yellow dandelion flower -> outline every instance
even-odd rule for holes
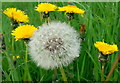
[[[39,6],[34,8],[37,8],[35,10],[39,12],[45,12],[46,14],[51,11],[55,11],[57,7],[57,6],[54,5],[49,3],[41,3],[37,5]]]
[[[29,22],[29,19],[28,15],[26,15],[24,11],[18,10],[15,8],[8,8],[2,12],[10,18],[17,22],[25,22],[23,23]]]
[[[12,56],[12,59],[15,60],[21,57],[19,56]]]
[[[115,45],[110,45],[106,43],[102,42],[97,42],[94,44],[97,49],[98,47],[98,49],[102,54],[106,55],[111,54],[117,51],[118,51],[118,49],[117,45],[113,44]]]
[[[17,59],[21,57],[20,56],[16,56]]]
[[[67,13],[75,13],[83,15],[85,11],[81,9],[78,8],[78,7],[71,5],[67,5],[69,6],[59,7],[58,6],[58,11],[63,11]]]
[[[26,24],[28,25],[23,25],[18,27],[14,30],[13,30],[11,34],[14,36],[15,36],[16,41],[20,39],[28,38],[32,37],[33,33],[38,29],[32,25],[30,25]]]

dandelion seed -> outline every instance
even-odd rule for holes
[[[24,23],[29,22],[29,18],[28,15],[26,15],[24,11],[18,10],[15,8],[7,8],[7,9],[3,11],[3,13],[13,20],[17,22],[23,22]]]
[[[51,22],[47,24],[43,24],[43,25],[39,27],[38,31],[36,32],[35,33],[31,39],[30,40],[29,45],[29,49],[30,55],[33,60],[37,65],[45,69],[52,69],[57,68],[62,66],[66,66],[72,62],[75,58],[79,56],[80,50],[80,43],[81,39],[79,39],[80,37],[78,33],[73,29],[74,28],[70,26],[65,23],[57,22]]]

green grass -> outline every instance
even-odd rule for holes
[[[79,15],[75,14],[74,17],[75,17],[70,23],[70,25],[74,27],[78,32],[82,24],[86,24],[86,31],[85,40],[82,44],[81,47],[80,57],[73,61],[69,66],[65,67],[64,68],[69,81],[101,81],[101,64],[98,60],[98,54],[99,54],[98,50],[94,47],[94,43],[97,41],[104,41],[110,44],[118,44],[118,29],[119,25],[118,18],[118,3],[106,2],[108,3],[98,2],[82,2],[84,3],[78,2],[71,2],[70,4],[78,7],[85,10],[86,11],[83,18]],[[36,64],[32,61],[30,57],[28,55],[28,59],[27,63],[25,62],[26,48],[23,40],[15,42],[15,39],[13,45],[12,42],[12,38],[11,33],[12,29],[11,25],[11,21],[8,17],[3,14],[2,15],[2,28],[4,39],[3,43],[5,43],[5,49],[3,49],[2,58],[2,72],[3,72],[2,76],[2,80],[5,81],[50,81],[54,80],[53,77],[53,70],[45,70],[41,68],[36,66]],[[2,3],[2,10],[4,10],[9,7],[14,7],[18,9],[23,10],[27,13],[30,18],[30,22],[27,24],[32,24],[36,26],[36,27],[41,25],[45,22],[44,21],[40,21],[40,17],[39,13],[34,10],[34,8],[39,3],[35,2],[6,2]],[[59,21],[69,23],[69,22],[64,14],[64,13],[55,11],[57,12],[51,12],[50,15],[51,20]],[[118,54],[118,52],[115,53],[109,56],[110,60],[106,63],[105,68],[105,74],[104,76],[106,77],[110,70]],[[117,66],[112,75],[110,79],[110,81],[120,81],[118,78],[120,77],[120,67],[118,70],[118,66]],[[52,3],[57,5],[58,6],[64,6],[68,4],[69,3],[63,2],[52,2]],[[59,69],[57,69],[57,76],[56,80],[63,81]],[[19,56],[21,57],[15,60],[12,60],[12,56]]]

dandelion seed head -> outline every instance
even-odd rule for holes
[[[30,55],[33,60],[37,65],[45,69],[52,69],[57,68],[61,66],[66,66],[72,62],[75,58],[79,56],[80,50],[80,42],[81,40],[79,35],[76,30],[74,30],[72,26],[65,24],[67,23],[55,22],[51,22],[47,24],[46,23],[39,27],[39,29],[35,32],[33,36],[30,40],[29,45],[29,49]]]

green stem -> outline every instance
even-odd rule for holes
[[[102,81],[106,80],[104,78],[104,72],[105,62],[102,62],[102,72],[101,77],[101,81]]]
[[[40,14],[40,19],[41,23],[43,19],[43,14],[41,12]]]
[[[48,22],[50,22],[50,17],[47,18]]]
[[[53,72],[53,78],[52,76],[53,81],[56,81],[57,77],[58,79],[57,74],[57,70],[55,69],[53,70],[54,74]]]
[[[19,26],[20,25],[16,22],[12,20],[11,26],[12,30]],[[12,35],[12,52],[14,56],[14,37]]]
[[[78,59],[77,61],[77,81],[81,81],[80,80],[79,68]]]
[[[27,79],[27,69],[28,71],[27,66],[27,62],[28,58],[27,51],[28,49],[27,44],[28,43],[24,42],[26,48],[25,53],[25,62],[24,75],[24,81],[28,80]]]
[[[45,18],[45,23],[49,23],[50,21],[50,17],[46,17],[48,18]]]
[[[67,78],[64,71],[63,67],[61,65],[60,70],[60,71],[62,75],[63,81],[67,82]]]
[[[31,77],[29,71],[27,62],[28,60],[28,46],[27,42],[24,42],[25,44],[26,49],[25,54],[25,63],[24,76],[24,81],[31,81]]]
[[[27,65],[28,57],[28,46],[26,42],[25,43],[26,50],[25,55],[25,61]]]
[[[12,36],[12,52],[14,56],[14,38]]]

